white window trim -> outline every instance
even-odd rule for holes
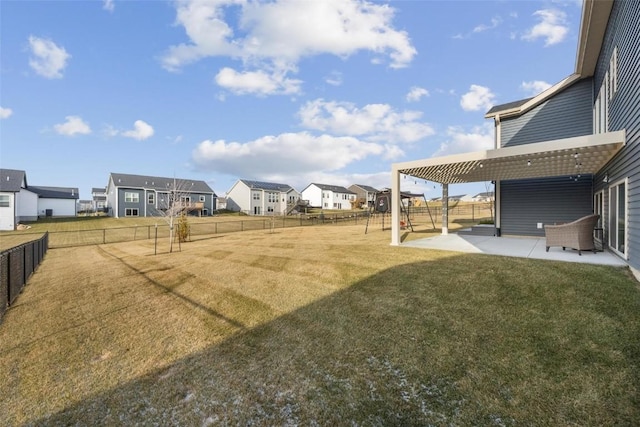
[[[139,193],[135,192],[125,192],[125,195],[124,199],[125,203],[139,203]],[[128,200],[129,196],[131,196],[130,199],[132,200]]]

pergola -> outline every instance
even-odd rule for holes
[[[499,184],[501,180],[513,180],[584,174],[594,174],[601,170],[607,163],[625,144],[625,131],[617,131],[508,147],[392,164],[392,210],[392,245],[400,245],[399,207],[400,203],[400,175],[406,175],[442,184],[442,234],[448,234],[448,184],[488,181],[496,181],[496,227],[500,227],[500,211]]]

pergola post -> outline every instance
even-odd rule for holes
[[[448,184],[443,182],[442,187],[442,235],[448,235]]]
[[[391,180],[391,195],[390,193],[391,201],[391,245],[396,246],[400,245],[400,205],[401,201],[400,186],[400,174],[397,168],[392,167]]]

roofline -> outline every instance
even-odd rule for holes
[[[612,0],[585,0],[583,6],[579,39],[576,57],[575,72],[583,77],[593,76],[597,62],[602,46],[607,26],[614,1]]]
[[[574,73],[539,94],[520,106],[508,109],[496,111],[485,114],[485,118],[505,118],[520,115],[534,108],[538,105],[554,96],[569,87],[582,78],[579,74]]]
[[[520,115],[530,110],[573,84],[581,79],[593,76],[604,38],[614,0],[584,0],[582,12],[579,39],[574,73],[558,83],[534,97],[529,101],[518,107],[485,114],[485,118],[494,118],[498,119]]]

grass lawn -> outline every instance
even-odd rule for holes
[[[0,325],[0,425],[528,425],[640,425],[640,287],[627,270],[613,267],[424,250],[389,246],[389,232],[374,227],[365,235],[363,225],[304,227],[253,231],[206,237],[182,245],[182,251],[154,256],[152,240],[51,250]]]

